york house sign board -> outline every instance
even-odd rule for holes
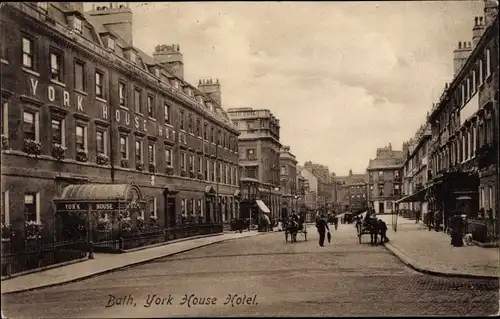
[[[68,212],[89,211],[112,211],[121,209],[125,209],[125,203],[117,202],[119,201],[113,202],[93,202],[87,201],[75,202],[57,201],[56,199],[55,203],[57,212],[61,212],[64,211]]]

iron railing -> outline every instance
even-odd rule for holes
[[[88,249],[88,244],[83,240],[68,241],[48,243],[40,239],[30,239],[23,241],[13,240],[2,240],[1,257],[1,276],[10,276],[14,274],[52,265],[79,259],[86,257]]]

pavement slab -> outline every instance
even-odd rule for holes
[[[380,215],[379,218],[383,219],[387,224],[389,229],[387,235],[390,240],[385,246],[406,263],[418,270],[431,273],[452,276],[475,277],[486,277],[499,278],[500,254],[499,248],[485,248],[474,245],[458,247],[451,246],[451,236],[442,232],[429,231],[427,227],[421,223],[416,224],[414,220],[398,217],[397,228],[396,233],[393,228],[393,216],[389,215]]]

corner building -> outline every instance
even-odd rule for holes
[[[179,224],[190,215],[203,217],[206,223],[228,221],[238,210],[238,132],[221,106],[220,84],[215,80],[200,80],[197,87],[184,81],[182,54],[178,45],[158,45],[152,58],[132,45],[132,11],[125,5],[110,3],[83,14],[83,3],[18,3],[3,4],[0,17],[2,30],[10,30],[1,34],[2,152],[2,222],[21,230],[25,222],[34,221],[42,224],[45,229],[54,229],[58,208],[53,199],[95,201],[104,197],[135,196],[143,203],[146,216],[156,216],[160,224],[165,226]],[[135,184],[137,195],[112,193],[113,185]],[[94,192],[86,192],[82,184],[93,185]],[[75,191],[64,191],[70,184]],[[72,192],[73,198],[66,198]]]

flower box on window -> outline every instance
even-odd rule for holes
[[[86,162],[88,159],[87,151],[81,148],[78,148],[76,154],[76,160],[80,162]]]
[[[1,149],[4,150],[8,149],[9,147],[9,141],[7,136],[3,134],[1,136]]]
[[[40,238],[41,236],[42,224],[34,221],[26,221],[25,224],[26,237],[27,239],[31,239]]]
[[[187,171],[185,169],[181,169],[181,175],[182,177],[186,177],[187,175]]]
[[[24,139],[24,150],[27,154],[34,155],[40,155],[41,153],[41,144],[40,142],[29,139]]]
[[[98,165],[108,165],[109,163],[109,157],[106,155],[102,153],[99,153],[98,152],[96,161]]]
[[[53,143],[52,154],[52,156],[58,160],[60,160],[64,158],[65,157],[66,147],[58,143]]]
[[[158,228],[159,226],[158,221],[158,217],[154,215],[150,215],[149,218],[149,227],[154,228]]]
[[[189,173],[189,177],[192,178],[196,178],[196,175],[194,171],[190,171]]]
[[[173,175],[174,173],[174,168],[170,166],[167,166],[166,169],[166,174],[169,175]]]
[[[198,179],[203,180],[204,179],[204,175],[202,173],[198,173],[198,177],[197,175]]]
[[[144,169],[144,162],[142,161],[138,161],[136,164],[136,170],[141,171]]]
[[[156,170],[155,164],[151,163],[149,163],[149,168],[148,166],[149,172],[154,173]]]
[[[130,217],[125,217],[120,220],[120,230],[123,231],[130,231],[132,228],[132,221]]]
[[[128,159],[123,158],[120,163],[121,167],[126,168],[130,167],[129,166],[129,162]]]

